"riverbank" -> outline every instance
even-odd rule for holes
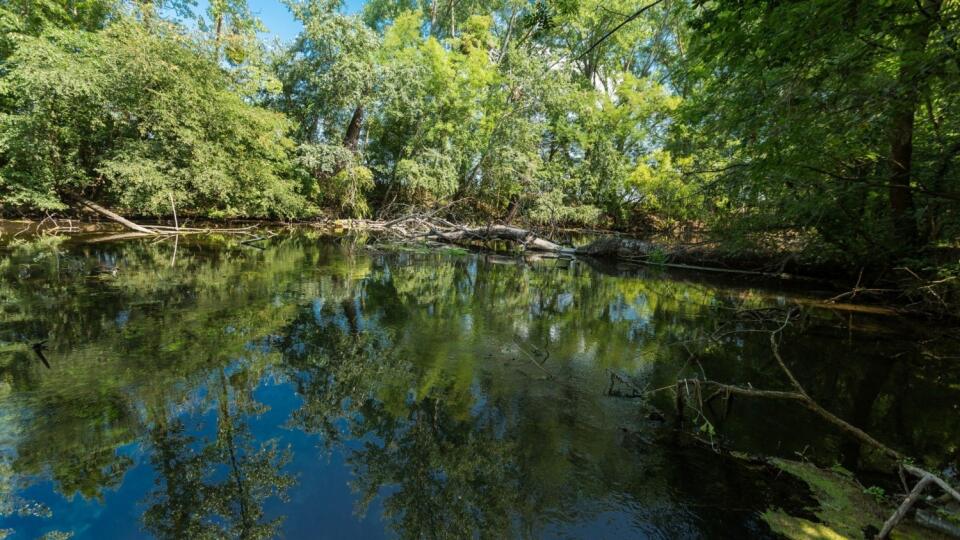
[[[741,276],[745,279],[764,279],[810,283],[833,293],[825,302],[879,311],[886,310],[921,317],[951,321],[960,320],[960,281],[952,270],[943,275],[936,267],[859,268],[857,272],[826,260],[810,260],[793,251],[766,252],[728,249],[722,242],[700,239],[693,241],[657,234],[642,239],[619,231],[568,229],[533,229],[501,224],[468,225],[452,222],[429,213],[410,214],[387,220],[321,218],[312,220],[278,221],[247,219],[220,220],[166,219],[126,219],[105,209],[96,212],[111,221],[103,221],[88,214],[79,219],[45,217],[38,219],[0,220],[0,235],[15,236],[26,234],[94,234],[109,230],[130,239],[143,235],[212,234],[236,234],[250,241],[262,241],[264,232],[303,227],[331,235],[368,234],[387,241],[428,247],[432,246],[455,245],[469,249],[511,254],[534,253],[545,256],[580,257],[630,264]],[[948,262],[952,256],[960,257],[960,250],[945,249],[937,258]]]

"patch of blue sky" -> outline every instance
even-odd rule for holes
[[[291,43],[302,29],[302,24],[294,18],[289,10],[281,0],[248,0],[248,4],[252,13],[262,21],[267,30],[260,36],[269,43],[275,39],[283,43]],[[365,0],[345,0],[343,7],[344,13],[359,14],[362,10]],[[197,0],[194,12],[200,14],[206,14],[209,7],[209,0]]]

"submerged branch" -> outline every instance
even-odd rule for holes
[[[888,520],[876,538],[885,539],[916,502],[925,488],[930,484],[935,484],[951,497],[960,503],[960,492],[936,474],[911,464],[909,457],[879,441],[863,430],[826,409],[810,396],[784,360],[780,350],[778,338],[789,324],[794,312],[789,310],[786,316],[776,329],[769,331],[772,354],[778,366],[789,382],[792,389],[787,391],[759,389],[723,383],[707,379],[692,378],[678,379],[674,385],[653,390],[651,393],[671,388],[675,388],[678,414],[682,417],[685,405],[683,389],[687,389],[686,394],[696,401],[688,405],[698,414],[703,416],[704,406],[719,394],[733,395],[798,402],[813,413],[869,447],[873,448],[900,465],[901,470],[905,470],[920,478],[907,497]],[[704,387],[716,388],[716,392],[704,400],[702,391]]]
[[[457,224],[435,216],[437,211],[425,213],[414,213],[386,221],[356,220],[336,220],[333,226],[356,230],[381,231],[392,235],[403,241],[430,241],[450,244],[467,245],[488,241],[504,241],[513,243],[528,251],[556,254],[562,256],[582,256],[613,259],[638,264],[701,271],[748,275],[781,279],[808,279],[783,272],[768,272],[680,263],[676,261],[696,260],[698,254],[691,252],[690,248],[661,245],[641,240],[615,237],[600,238],[584,246],[577,247],[565,246],[539,235],[532,230],[501,224],[472,227]]]

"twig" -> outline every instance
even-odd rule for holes
[[[649,4],[642,7],[594,42],[582,53],[576,57],[576,60],[580,60],[595,49],[598,46],[621,28],[637,18],[643,13],[649,9],[654,7],[662,2],[664,0],[657,0]]]
[[[728,395],[734,395],[796,401],[825,420],[867,445],[876,449],[886,456],[902,464],[902,469],[921,478],[914,487],[907,498],[887,521],[877,538],[885,539],[911,508],[927,485],[933,482],[960,503],[960,493],[943,479],[933,473],[907,463],[905,455],[880,442],[864,431],[839,417],[821,406],[810,396],[783,359],[780,351],[778,338],[790,323],[795,312],[792,308],[787,313],[782,323],[769,333],[772,353],[780,368],[793,387],[793,391],[780,391],[749,388],[707,380],[695,379],[680,379],[676,384],[678,413],[682,419],[684,401],[681,392],[681,387],[685,388],[688,396],[690,385],[695,388],[699,409],[693,408],[699,416],[703,416],[704,403],[708,403],[723,391]],[[700,390],[702,386],[712,386],[719,389],[704,402]]]

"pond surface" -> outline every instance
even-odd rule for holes
[[[12,537],[137,538],[265,537],[310,538],[438,537],[611,538],[761,537],[773,535],[760,513],[805,495],[710,448],[715,445],[868,471],[870,453],[793,404],[736,400],[725,413],[687,418],[687,427],[706,442],[693,442],[674,427],[672,389],[654,393],[652,401],[629,396],[695,376],[771,389],[788,388],[771,357],[767,334],[746,332],[742,309],[793,304],[798,295],[688,274],[593,266],[583,261],[526,261],[454,251],[381,251],[344,238],[335,241],[304,233],[283,235],[251,246],[228,238],[94,242],[95,237],[17,239],[0,246],[0,528]],[[810,393],[828,408],[899,449],[941,466],[958,462],[960,374],[946,352],[918,347],[921,324],[862,312],[809,310],[785,332],[780,350]]]

